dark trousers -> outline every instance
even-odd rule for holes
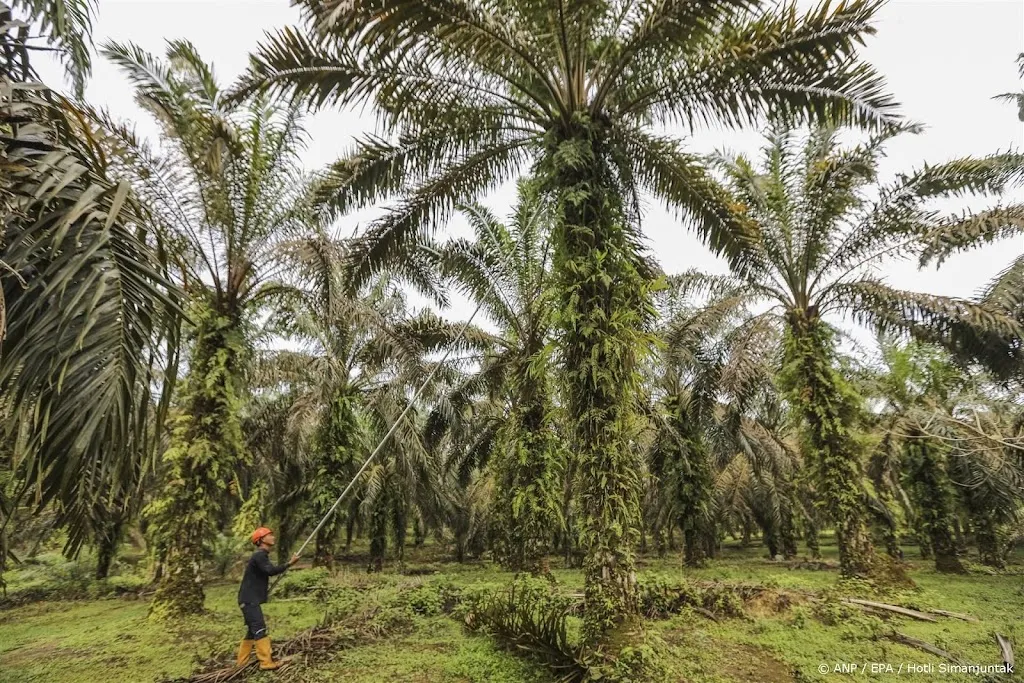
[[[240,606],[247,629],[245,638],[251,640],[259,640],[268,636],[268,631],[260,604],[248,603],[242,603]]]

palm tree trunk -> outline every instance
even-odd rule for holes
[[[387,545],[388,509],[388,502],[385,496],[375,502],[375,506],[371,516],[370,527],[370,564],[368,570],[373,573],[382,571]]]
[[[356,513],[350,509],[350,510],[346,524],[345,554],[351,553],[351,549],[354,532],[358,517]]]
[[[352,474],[354,448],[351,442],[358,431],[353,404],[355,399],[349,386],[344,384],[336,387],[318,426],[315,437],[318,470],[316,491],[313,503],[314,516],[319,519],[328,513],[350,479]],[[341,523],[341,516],[333,513],[315,537],[316,546],[313,566],[333,569],[337,540]]]
[[[518,378],[520,404],[513,409],[502,431],[501,443],[496,460],[496,494],[493,507],[497,532],[494,547],[495,557],[503,568],[514,572],[525,571],[536,574],[540,571],[542,559],[548,550],[554,520],[550,512],[555,494],[550,468],[553,449],[550,429],[545,418],[547,407],[543,391],[529,375],[529,371],[525,364],[512,374]]]
[[[666,543],[665,534],[660,520],[657,520],[652,529],[652,535],[654,539],[655,549],[656,553],[659,558],[664,558],[666,551]]]
[[[312,564],[313,567],[323,567],[332,570],[334,565],[334,541],[333,537],[334,531],[334,524],[327,524],[317,533],[314,541],[315,545],[314,556]]]
[[[819,513],[815,506],[813,496],[808,488],[808,482],[802,476],[797,484],[801,511],[801,520],[803,536],[808,552],[813,559],[821,559],[819,538],[820,528]]]
[[[986,516],[978,516],[974,521],[976,542],[978,546],[980,562],[987,566],[1000,569],[1005,567],[1005,557],[1003,552],[997,525],[990,514]]]
[[[408,512],[404,500],[396,497],[393,502],[394,507],[392,511],[393,515],[392,525],[397,558],[400,566],[404,563],[404,551],[406,546],[406,542],[408,521]]]
[[[643,268],[637,237],[631,231],[603,145],[604,131],[599,123],[582,120],[582,115],[550,145],[546,159],[546,178],[558,197],[557,220],[553,237],[555,248],[554,269],[562,302],[557,320],[567,414],[577,467],[581,518],[580,542],[584,553],[585,601],[583,639],[589,643],[601,642],[623,627],[633,629],[640,622],[634,550],[639,538],[640,510],[639,454],[631,441],[638,425],[640,389],[639,360],[654,345],[646,331],[653,316],[650,275]]]
[[[151,606],[151,615],[158,617],[172,617],[201,613],[204,601],[201,571],[204,543],[215,536],[228,492],[228,486],[242,460],[244,449],[238,412],[239,399],[237,389],[240,348],[236,339],[238,326],[228,318],[205,310],[194,314],[199,321],[189,374],[184,393],[184,412],[175,425],[171,446],[163,457],[166,468],[166,483],[161,496],[148,507],[158,544],[167,549],[162,575]]]
[[[709,558],[716,559],[720,557],[721,553],[721,541],[718,530],[717,524],[712,524],[707,532],[704,536],[705,550],[705,555]]]
[[[783,517],[780,523],[779,535],[783,557],[788,560],[796,557],[798,553],[795,524],[793,522],[792,508],[786,507],[783,512]]]
[[[851,434],[858,408],[856,397],[833,366],[834,344],[828,329],[814,311],[792,310],[789,316],[789,327],[786,342],[786,368],[782,378],[794,403],[803,414],[812,457],[815,462],[819,492],[835,524],[840,557],[840,573],[844,578],[870,577],[875,563],[875,553],[868,528],[862,494],[862,466],[856,444]]]
[[[424,523],[421,515],[417,513],[414,518],[414,547],[420,547],[425,543],[426,532]]]
[[[786,560],[793,559],[797,554],[797,532],[794,517],[793,485],[787,478],[782,478],[779,485],[779,508],[778,535],[781,553]]]
[[[691,526],[684,530],[684,564],[689,567],[701,567],[706,564],[705,539],[698,528]]]
[[[97,542],[97,562],[95,578],[99,580],[108,578],[110,569],[120,543],[123,529],[123,518],[119,516],[117,518],[104,524]]]
[[[967,540],[961,526],[959,518],[954,514],[952,517],[952,527],[957,551],[962,554],[967,552],[968,546]]]
[[[763,535],[763,542],[768,551],[769,559],[774,560],[780,555],[779,550],[779,544],[777,532],[773,524],[769,523],[762,527]]]
[[[909,487],[919,511],[922,527],[928,535],[937,571],[949,573],[965,573],[965,569],[958,556],[957,545],[953,531],[954,516],[951,485],[941,455],[922,432],[911,432],[906,447],[906,465],[908,472]]]
[[[919,520],[916,526],[915,535],[918,543],[920,556],[922,560],[932,559],[932,550],[929,536]]]
[[[805,535],[805,542],[809,553],[812,559],[820,559],[821,556],[819,540],[819,531],[817,521],[810,519],[806,520]]]

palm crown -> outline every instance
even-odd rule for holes
[[[321,195],[340,213],[397,193],[405,195],[398,206],[372,225],[356,268],[365,275],[383,260],[401,255],[430,227],[443,224],[457,204],[467,202],[517,175],[526,163],[545,154],[548,134],[571,130],[582,114],[608,128],[619,173],[631,192],[649,191],[689,217],[718,249],[734,249],[739,224],[695,157],[686,153],[674,139],[645,132],[649,125],[681,123],[691,128],[709,120],[740,126],[767,112],[800,116],[810,111],[841,121],[867,123],[890,115],[893,105],[874,70],[855,61],[855,46],[867,32],[878,2],[849,2],[832,11],[826,5],[801,17],[793,7],[749,13],[763,3],[734,0],[710,2],[517,2],[458,0],[431,2],[357,0],[345,2],[301,2],[312,36],[288,28],[271,37],[255,57],[243,92],[261,88],[288,93],[315,104],[347,106],[373,101],[386,139],[372,136],[360,140],[352,156],[336,163]]]
[[[744,305],[756,300],[772,302],[774,312],[819,319],[829,314],[847,314],[885,330],[910,333],[960,349],[984,329],[1008,336],[1020,332],[1016,322],[994,307],[968,300],[896,290],[874,275],[874,269],[883,259],[903,257],[921,250],[925,240],[971,230],[1000,231],[1020,223],[1024,208],[1018,205],[998,206],[977,212],[945,215],[928,207],[929,200],[973,193],[996,194],[1020,179],[1021,155],[1009,153],[978,159],[960,159],[925,167],[885,183],[877,183],[877,170],[885,142],[902,129],[890,129],[863,144],[847,148],[840,146],[838,128],[817,128],[803,139],[793,130],[783,130],[767,138],[760,169],[744,156],[717,155],[716,161],[736,202],[743,205],[758,227],[756,237],[745,242],[737,253],[734,275],[721,277],[690,273],[678,280],[686,287],[718,292],[741,292]]]
[[[238,103],[228,102],[211,66],[205,63],[190,42],[169,41],[165,62],[133,45],[108,44],[102,52],[124,71],[136,89],[136,99],[161,124],[163,144],[158,152],[103,112],[98,115],[115,137],[120,147],[121,169],[150,208],[152,222],[171,239],[186,288],[197,294],[205,290],[214,311],[238,319],[253,316],[268,297],[280,291],[281,253],[288,241],[299,236],[316,220],[304,199],[308,183],[302,174],[297,154],[305,142],[305,134],[295,109],[282,108],[259,99]]]

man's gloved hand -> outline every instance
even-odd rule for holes
[[[299,561],[300,557],[298,553],[296,553],[291,557],[288,563],[290,567],[291,566],[295,564]]]

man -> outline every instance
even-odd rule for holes
[[[260,605],[268,601],[268,581],[270,577],[284,572],[298,561],[300,555],[294,554],[286,565],[275,565],[270,562],[269,551],[274,545],[276,540],[271,529],[261,526],[252,533],[251,540],[257,548],[248,561],[238,593],[238,600],[247,629],[247,633],[240,646],[237,659],[237,667],[245,666],[254,647],[262,670],[278,669],[284,663],[272,660],[270,639],[267,634],[267,628]]]

